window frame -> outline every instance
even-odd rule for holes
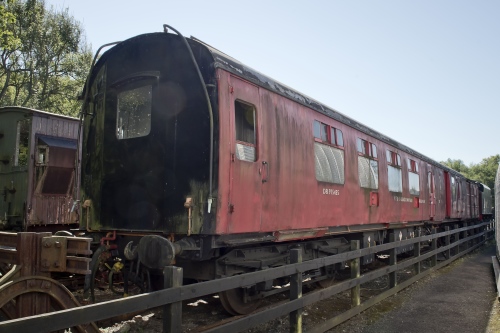
[[[359,156],[360,155],[369,158],[369,159],[378,160],[377,146],[374,143],[364,139],[362,139],[358,137],[356,143],[356,148]],[[362,150],[359,149],[362,148]]]
[[[115,100],[116,105],[115,106],[116,109],[115,114],[116,121],[115,128],[115,136],[117,140],[126,140],[142,138],[150,135],[153,125],[153,113],[155,98],[155,91],[159,84],[160,76],[160,71],[141,71],[143,72],[138,72],[122,77],[115,81],[110,86],[110,92]],[[150,88],[149,95],[149,117],[148,130],[140,135],[123,137],[123,131],[120,135],[120,122],[119,118],[120,112],[120,95],[129,92],[148,87]]]
[[[410,158],[408,158],[408,171],[417,174],[419,174],[418,165],[417,161],[413,160]]]
[[[386,148],[386,158],[388,174],[388,188],[390,192],[397,193],[403,193],[402,167],[401,158],[400,154],[396,152]],[[392,177],[393,174],[390,168],[396,169],[398,171],[393,171],[398,173],[399,177],[397,180],[397,190],[393,187],[395,183]]]
[[[375,187],[367,187],[363,186],[361,182],[361,178],[357,179],[361,188],[367,188],[378,191],[380,187],[380,179],[379,181],[380,173],[380,167],[378,159],[377,147],[374,143],[364,139],[357,137],[356,142],[356,148],[358,156],[358,174],[360,174],[360,167],[361,169],[360,158],[368,159],[368,165],[370,169],[375,171],[376,167],[376,179],[374,177]]]
[[[234,111],[234,133],[233,131],[236,152],[235,155],[238,160],[252,163],[257,161],[259,152],[258,149],[258,145],[259,141],[258,136],[258,117],[257,113],[258,111],[256,105],[243,99],[238,98],[233,101]],[[253,124],[249,124],[253,127],[253,142],[244,141],[238,138],[238,134],[244,134],[239,132],[238,133],[237,116],[237,112],[241,116],[239,112],[245,111],[244,107],[250,107],[253,113]],[[253,153],[252,159],[247,159],[247,154],[240,155],[239,151],[243,152],[245,150],[244,146],[245,147],[253,149]],[[242,105],[243,107],[237,107],[238,104]]]
[[[234,101],[235,115],[234,113],[235,119],[235,129],[234,127],[235,142],[238,142],[248,146],[251,146],[257,149],[257,109],[255,105],[249,102],[239,99],[235,99]],[[236,121],[236,115],[237,111],[236,104],[237,103],[253,108],[253,142],[244,141],[239,139],[238,138],[238,133]]]
[[[115,135],[118,140],[129,140],[148,136],[151,132],[152,124],[153,96],[153,87],[150,83],[145,85],[117,92],[116,97],[117,101],[116,104],[116,128]],[[136,109],[133,113],[124,106],[120,105],[120,101],[128,98],[127,94],[131,94],[135,92],[141,94],[146,93],[144,100],[148,102],[145,104],[148,108],[141,109],[139,118],[143,121],[143,115],[145,112],[150,115],[145,119],[148,121],[136,122],[130,123],[130,119],[125,125],[122,120],[126,117],[129,119],[137,115]],[[139,130],[141,125],[146,125],[145,129],[140,131]]]
[[[386,158],[388,165],[390,165],[394,167],[402,169],[401,156],[396,152],[386,149]]]
[[[421,189],[420,182],[421,182],[419,170],[418,165],[418,161],[410,158],[407,158],[408,183],[410,195],[412,195],[417,197],[421,195]],[[414,191],[418,193],[412,193],[412,189],[411,185],[412,183],[412,179],[411,174],[413,174],[417,176],[418,182],[417,181],[418,189]]]
[[[343,131],[336,127],[327,124],[322,122],[315,119],[313,123],[313,135],[314,141],[341,149],[343,150],[345,146],[345,142],[343,134]],[[323,140],[322,135],[323,134],[322,129],[326,128],[325,135],[326,133],[326,140]],[[319,125],[320,132],[319,133],[319,138],[316,134],[316,125]],[[341,145],[339,142],[339,133],[341,138]]]

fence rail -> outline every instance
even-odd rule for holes
[[[300,249],[292,250],[291,258],[295,258],[295,262],[288,265],[256,272],[184,286],[180,286],[182,279],[182,269],[175,267],[166,267],[164,272],[167,289],[110,301],[35,316],[0,322],[0,331],[11,332],[30,332],[34,326],[38,332],[49,332],[144,310],[163,306],[164,332],[180,332],[182,313],[181,301],[196,298],[236,288],[248,286],[282,277],[291,277],[290,301],[259,312],[254,313],[221,326],[216,327],[206,332],[235,332],[250,328],[279,317],[289,315],[291,332],[302,332],[301,309],[306,306],[330,297],[344,291],[351,290],[352,308],[337,316],[327,320],[307,332],[323,332],[337,325],[403,289],[432,272],[450,263],[461,256],[481,246],[493,233],[493,222],[485,222],[459,228],[455,226],[452,230],[446,227],[444,232],[434,233],[405,240],[396,240],[386,244],[360,249],[357,241],[351,243],[351,251],[300,263]],[[327,288],[301,295],[302,274],[308,271],[347,261],[351,262],[351,279],[338,283]],[[390,252],[390,265],[361,275],[359,271],[359,261],[362,256],[386,251]],[[389,274],[390,289],[361,303],[360,298],[359,285]],[[398,262],[395,254],[398,247],[407,246],[415,243],[413,257]],[[414,276],[398,285],[395,276],[397,271],[411,267],[418,273]],[[431,260],[431,267],[421,273],[421,261]],[[429,243],[431,249],[424,253],[420,252],[422,243]],[[438,263],[437,257],[441,252],[447,259]],[[452,235],[456,235],[454,242],[450,242]],[[438,248],[438,238],[442,246]]]

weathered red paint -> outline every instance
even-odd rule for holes
[[[440,222],[445,219],[478,217],[478,211],[467,207],[479,205],[477,195],[470,195],[464,178],[459,178],[436,166],[427,163],[357,130],[284,97],[243,80],[219,68],[218,72],[219,84],[220,149],[219,154],[219,205],[216,234],[252,232],[275,232],[275,236],[287,231],[371,224],[428,221]],[[315,174],[314,138],[312,130],[315,119],[340,130],[344,133],[345,185],[340,185],[316,181]],[[255,162],[235,160],[234,102],[237,98],[256,105],[257,137],[257,152]],[[361,188],[358,181],[358,174],[356,142],[357,138],[371,142],[377,146],[379,169],[379,188],[375,190]],[[403,193],[393,193],[388,190],[388,173],[385,153],[387,148],[399,154],[403,163],[402,171]],[[409,178],[406,161],[410,158],[416,162],[419,170],[420,194],[416,196],[409,193]],[[450,186],[450,177],[454,177],[458,187],[457,197],[452,201]],[[314,232],[302,232],[300,238],[318,237]],[[262,182],[264,172],[267,181]]]

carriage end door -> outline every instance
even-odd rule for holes
[[[232,76],[229,85],[231,99],[230,114],[230,124],[232,133],[231,137],[230,180],[229,226],[228,231],[232,233],[251,232],[256,232],[260,231],[261,215],[261,192],[264,172],[259,154],[259,144],[262,139],[258,130],[260,115],[259,91],[257,86]]]

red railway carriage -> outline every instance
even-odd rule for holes
[[[104,250],[112,249],[130,263],[138,260],[144,269],[157,270],[173,263],[183,266],[185,277],[206,280],[287,264],[289,248],[301,246],[305,260],[342,252],[348,249],[347,240],[360,239],[364,246],[385,242],[389,229],[396,229],[400,238],[413,237],[416,228],[479,218],[479,186],[456,172],[348,117],[242,64],[199,40],[165,32],[138,36],[120,43],[103,54],[92,70],[84,92],[81,196],[83,225],[97,240],[101,237]],[[245,313],[253,309],[256,301],[273,287],[271,282],[263,285],[251,286],[237,293],[225,293],[220,299],[230,313]],[[330,278],[338,266],[329,270],[309,273],[312,280],[321,281]],[[372,262],[373,256],[366,256],[364,263]]]
[[[435,218],[442,220],[445,216],[441,205],[431,204],[427,177],[435,177],[436,170],[440,176],[443,171],[397,147],[392,146],[380,139],[380,135],[374,136],[329,117],[275,92],[261,88],[220,68],[217,74],[219,78],[220,123],[231,124],[220,131],[221,142],[228,143],[219,150],[219,190],[222,209],[218,210],[216,233],[273,232],[277,240],[312,237],[344,231],[351,227],[359,227],[364,229],[383,228],[383,224],[395,222],[418,222]],[[249,112],[250,109],[253,125],[252,142],[238,140],[238,117],[245,117],[237,112]],[[238,150],[253,149],[250,155],[240,154]],[[238,110],[241,105],[249,106],[243,111]],[[437,197],[445,195],[442,189]],[[432,188],[435,196],[439,189]],[[251,205],[248,199],[251,192]]]

